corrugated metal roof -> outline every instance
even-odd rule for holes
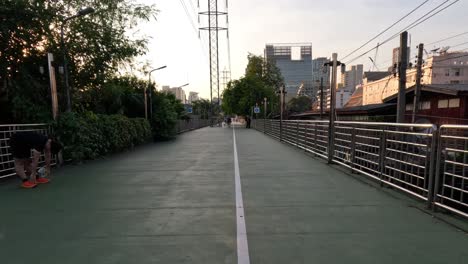
[[[431,84],[429,85],[423,85],[421,89],[422,91],[429,92],[438,93],[457,96],[460,92],[468,92],[468,84]],[[383,102],[388,102],[397,98],[398,94],[394,94],[390,96],[387,96],[389,97],[383,99]],[[415,88],[415,86],[406,89],[406,94],[413,93]]]
[[[362,106],[363,102],[363,89],[362,87],[358,87],[353,94],[350,99],[345,105],[344,108],[360,106]]]
[[[391,75],[391,73],[387,71],[381,71],[375,72],[367,71],[369,72],[364,72],[364,74],[363,78],[368,80],[369,81],[374,81],[382,79],[390,75]]]

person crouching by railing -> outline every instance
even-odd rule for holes
[[[16,132],[10,139],[10,147],[14,160],[16,173],[22,180],[21,188],[34,188],[39,184],[48,183],[49,179],[42,177],[37,177],[37,167],[42,151],[45,155],[45,176],[50,176],[51,159],[52,155],[56,155],[62,150],[62,145],[56,140],[35,132],[28,131]],[[25,170],[30,175],[29,177],[25,174]],[[31,156],[31,149],[32,151],[32,159]]]

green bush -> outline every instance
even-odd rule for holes
[[[54,124],[54,132],[64,146],[64,159],[69,160],[78,161],[95,159],[106,154],[114,153],[128,149],[148,141],[151,137],[151,128],[149,124],[145,119],[139,118],[130,118],[120,115],[97,115],[91,112],[87,112],[79,114],[73,112],[62,114],[58,120]]]

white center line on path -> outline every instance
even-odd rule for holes
[[[238,156],[236,142],[236,136],[234,126],[233,128],[233,135],[234,157],[235,183],[236,199],[236,209],[237,231],[237,254],[238,264],[250,264],[250,260],[249,256],[247,235],[246,228],[244,208],[242,194],[240,175],[239,168]]]

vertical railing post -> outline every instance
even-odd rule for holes
[[[438,201],[437,196],[439,192],[441,179],[440,178],[443,173],[441,169],[442,164],[446,162],[443,156],[443,149],[444,145],[443,138],[443,126],[441,126],[438,132],[437,148],[436,151],[437,152],[436,157],[437,163],[436,161],[435,179],[432,202],[436,203]],[[433,208],[434,212],[436,209],[435,203]]]
[[[386,129],[384,128],[381,132],[379,150],[379,172],[380,184],[382,187],[384,182],[383,180],[383,176],[385,172],[386,151],[386,139],[387,141],[386,133]]]
[[[438,131],[436,126],[434,124],[433,128],[431,141],[430,156],[430,160],[428,180],[428,188],[427,207],[430,209],[432,205],[434,196],[434,180],[436,163],[437,151],[437,139]]]
[[[299,123],[300,122],[296,121],[296,147],[299,147]]]
[[[356,146],[356,131],[354,125],[352,128],[351,134],[350,155],[351,168],[351,172],[354,173],[355,166],[355,162]]]
[[[283,138],[282,136],[283,132],[283,126],[282,122],[283,124],[282,120],[280,120],[279,129],[279,134],[280,142],[282,142]]]
[[[317,126],[318,123],[313,124],[315,125],[314,134],[314,144],[315,152],[317,153],[319,152],[318,147],[317,139],[318,135],[318,127],[317,129],[318,124]]]

